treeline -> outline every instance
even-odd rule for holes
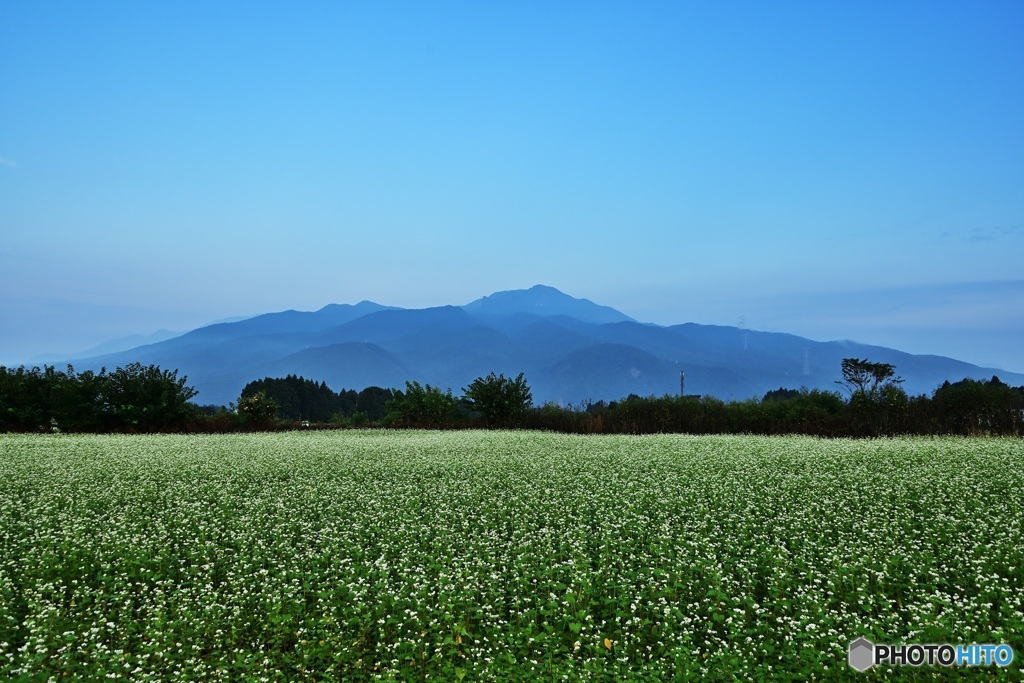
[[[273,400],[276,406],[275,417],[282,420],[317,423],[353,421],[360,423],[378,422],[386,416],[386,403],[401,395],[400,391],[372,386],[357,392],[353,390],[332,391],[325,382],[317,382],[293,375],[289,375],[284,378],[266,378],[251,382],[243,388],[239,399],[252,400],[261,394]]]
[[[767,392],[763,398],[729,403],[707,396],[628,397],[618,401],[588,402],[580,406],[550,404],[533,407],[530,390],[522,373],[515,379],[492,375],[474,380],[461,397],[433,386],[407,381],[405,391],[370,388],[379,411],[367,415],[355,391],[334,393],[324,384],[293,376],[280,380],[267,379],[249,383],[242,396],[262,404],[262,419],[299,420],[313,417],[312,405],[330,406],[334,413],[322,419],[336,425],[432,428],[444,429],[506,427],[595,434],[696,433],[805,434],[832,437],[853,436],[858,437],[905,434],[1024,435],[1024,387],[1010,387],[995,377],[987,381],[969,379],[941,385],[931,396],[907,396],[892,365],[845,358],[842,370],[844,392],[781,388]]]
[[[377,426],[401,428],[433,428],[442,429],[484,427],[523,428],[526,416],[532,405],[532,394],[522,373],[514,379],[492,373],[486,377],[480,377],[464,389],[464,395],[456,398],[451,391],[413,381],[406,382],[405,391],[370,387],[358,392],[347,390],[336,393],[325,384],[292,375],[282,379],[267,378],[249,383],[243,390],[238,405],[238,412],[252,423],[272,424],[275,420],[305,423],[326,422],[334,426]]]
[[[0,432],[123,432],[221,432],[288,429],[296,427],[353,427],[378,426],[403,428],[518,427],[532,400],[523,375],[513,380],[493,375],[477,379],[458,400],[448,391],[407,381],[405,391],[375,387],[335,392],[325,384],[292,375],[282,378],[267,378],[246,384],[237,402],[226,406],[193,404],[197,391],[175,372],[136,363],[113,370],[77,372],[70,364],[63,372],[51,366],[8,368],[0,365]]]
[[[876,396],[853,395],[847,398],[836,391],[777,389],[758,399],[727,403],[713,397],[699,396],[628,397],[620,401],[591,403],[574,410],[548,405],[531,412],[523,427],[575,433],[613,434],[680,433],[709,434],[742,433],[765,434],[803,434],[830,437],[869,437],[911,434],[924,435],[987,435],[1024,436],[1024,387],[1010,387],[994,377],[988,381],[968,379],[953,383],[946,382],[929,397],[924,395],[910,397],[901,391],[883,392]]]
[[[412,381],[402,390],[373,387],[335,392],[325,384],[293,375],[250,382],[231,406],[198,406],[191,401],[197,394],[176,372],[136,363],[110,372],[59,371],[52,367],[11,369],[0,366],[0,432],[223,432],[245,430],[358,427],[419,428],[518,428],[592,434],[694,433],[805,434],[832,437],[911,434],[1024,435],[1024,387],[1010,387],[998,379],[946,382],[929,396],[907,396],[892,366],[859,359],[844,359],[842,388],[847,392],[780,388],[761,398],[729,403],[708,396],[627,397],[617,401],[589,402],[579,406],[533,405],[531,392],[523,373],[512,379],[493,374],[475,379],[458,397],[450,391]]]
[[[52,366],[10,369],[0,365],[0,432],[58,431],[101,432],[179,431],[198,417],[198,409],[190,401],[197,394],[184,377],[179,379],[176,372],[135,363],[108,373],[105,368],[97,373],[90,371],[78,373],[69,364],[66,371],[58,371]]]

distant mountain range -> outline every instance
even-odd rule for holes
[[[137,334],[110,340],[76,354],[81,357],[90,357],[111,354],[121,351],[130,350],[137,347],[156,343],[179,336],[184,333],[165,330],[160,330],[148,335]],[[50,364],[65,357],[58,354],[45,354],[32,357],[29,362]]]
[[[405,310],[369,302],[329,305],[315,312],[285,311],[199,328],[182,335],[133,348],[71,361],[78,370],[119,367],[135,361],[180,371],[199,392],[197,403],[223,405],[235,400],[249,380],[293,374],[324,382],[336,390],[373,386],[404,388],[406,379],[450,389],[457,394],[475,378],[493,372],[513,376],[524,371],[536,402],[582,403],[587,400],[614,400],[630,395],[660,395],[680,392],[680,371],[685,373],[685,393],[712,395],[726,400],[758,397],[777,387],[836,389],[842,358],[855,357],[894,364],[909,394],[929,393],[947,380],[988,379],[995,375],[1009,384],[1024,385],[1024,375],[976,366],[946,357],[918,355],[846,341],[817,342],[793,335],[690,323],[668,326],[641,323],[618,311],[540,284],[529,289],[499,292],[464,305]]]

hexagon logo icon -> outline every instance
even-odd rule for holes
[[[874,665],[874,646],[872,642],[863,637],[861,637],[850,643],[849,647],[848,660],[849,666],[860,672],[866,671]]]

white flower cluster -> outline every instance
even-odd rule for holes
[[[845,666],[847,644],[860,635],[884,636],[886,642],[1024,642],[1024,544],[1024,441],[1011,439],[822,440],[802,437],[580,436],[519,432],[346,431],[204,436],[0,435],[0,676],[31,679],[218,680],[624,680],[821,680]]]

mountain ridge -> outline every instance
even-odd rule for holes
[[[607,322],[634,321],[634,319],[610,307],[596,304],[588,299],[576,298],[565,294],[553,287],[537,284],[525,290],[505,290],[481,297],[461,307],[469,313],[486,317],[503,317],[518,313],[532,313],[545,316],[565,315],[588,322]]]
[[[778,387],[835,390],[843,357],[863,357],[894,364],[909,394],[930,393],[944,381],[998,377],[1011,384],[1024,384],[1024,375],[978,366],[942,356],[909,354],[895,349],[846,341],[818,342],[795,335],[689,322],[668,326],[640,322],[612,308],[567,295],[552,287],[537,285],[528,289],[498,292],[465,304],[406,310],[365,301],[354,304],[329,304],[314,312],[283,311],[198,328],[177,337],[118,352],[74,360],[75,368],[96,370],[137,361],[179,371],[199,392],[197,402],[219,404],[233,402],[248,381],[292,374],[327,383],[335,391],[373,386],[403,388],[407,379],[459,392],[477,377],[493,372],[513,376],[524,371],[537,403],[552,401],[575,404],[640,395],[679,393],[681,372],[685,372],[686,392],[731,399],[757,398]]]

